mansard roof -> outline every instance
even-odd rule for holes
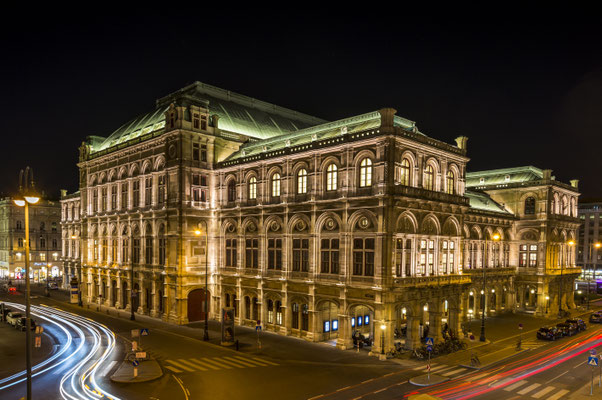
[[[491,212],[502,213],[508,215],[514,215],[505,209],[505,208],[495,201],[487,194],[483,192],[479,191],[466,190],[464,196],[468,198],[471,209]]]
[[[531,181],[540,181],[543,177],[543,171],[540,169],[533,166],[523,166],[521,167],[509,168],[470,172],[466,172],[466,187],[477,187],[477,186],[521,183]]]
[[[133,119],[120,127],[110,135],[102,142],[92,147],[92,152],[97,152],[141,136],[160,131],[165,127],[165,112],[171,103],[178,105],[197,104],[207,107],[210,115],[219,115],[219,130],[242,134],[257,139],[267,139],[292,132],[312,126],[325,123],[325,120],[272,104],[199,82],[196,82],[158,100],[155,109]]]

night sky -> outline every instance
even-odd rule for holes
[[[1,108],[3,134],[0,191],[5,196],[16,189],[19,168],[33,166],[38,186],[58,199],[59,189],[77,190],[77,148],[87,135],[107,136],[134,116],[154,109],[154,100],[197,80],[332,121],[389,106],[398,110],[399,115],[415,121],[426,135],[451,143],[456,136],[468,135],[469,171],[528,165],[553,169],[557,179],[568,183],[568,179],[580,179],[581,200],[602,197],[600,150],[602,146],[602,18],[592,10],[575,13],[564,10],[546,16],[535,10],[528,12],[482,10],[482,15],[464,13],[435,15],[386,8],[382,3],[373,10],[351,16],[315,12],[304,17],[289,11],[273,9],[257,16],[225,9],[171,15],[167,12],[148,15],[133,13],[117,17],[91,14],[78,18],[45,14],[27,14],[27,19],[6,13],[0,30],[3,56]]]

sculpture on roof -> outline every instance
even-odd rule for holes
[[[91,146],[85,142],[82,142],[82,143],[79,148],[79,160],[80,162],[85,161],[88,159],[91,149]]]

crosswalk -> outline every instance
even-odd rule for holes
[[[234,355],[233,356],[213,357],[205,357],[170,359],[165,360],[165,368],[174,373],[190,373],[200,371],[205,372],[223,370],[231,370],[249,368],[263,367],[278,366],[279,364],[266,360],[255,357],[245,357]]]
[[[535,338],[530,338],[528,339],[523,339],[521,343],[521,347],[524,349],[536,349],[540,347],[544,346],[549,343],[549,342]]]
[[[545,397],[546,400],[558,400],[570,392],[569,390],[558,388],[551,385],[545,386],[538,383],[531,383],[526,380],[521,380],[505,387],[503,390],[507,392],[513,392],[518,395],[523,396],[528,396],[535,399],[539,399]]]
[[[443,364],[432,363],[430,372],[439,375],[451,378],[459,376],[464,374],[468,372],[474,372],[474,370],[468,368],[462,367],[455,365],[452,366]],[[425,364],[418,367],[412,369],[418,371],[422,371],[427,372]]]

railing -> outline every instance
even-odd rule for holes
[[[443,192],[427,190],[427,189],[409,186],[400,185],[396,185],[394,191],[394,195],[400,195],[409,197],[420,198],[425,198],[423,199],[442,201],[442,202],[459,204],[464,205],[469,205],[469,199],[465,197],[457,195],[454,195]]]
[[[485,268],[485,275],[514,275],[516,272],[516,267],[504,267],[502,268]],[[464,269],[463,272],[464,275],[473,275],[478,277],[483,275],[483,268],[478,268],[476,269]]]
[[[467,284],[471,283],[471,277],[467,275],[462,275],[456,274],[454,275],[428,276],[426,277],[416,277],[396,278],[394,282],[396,286],[413,287],[435,286],[448,285]]]

